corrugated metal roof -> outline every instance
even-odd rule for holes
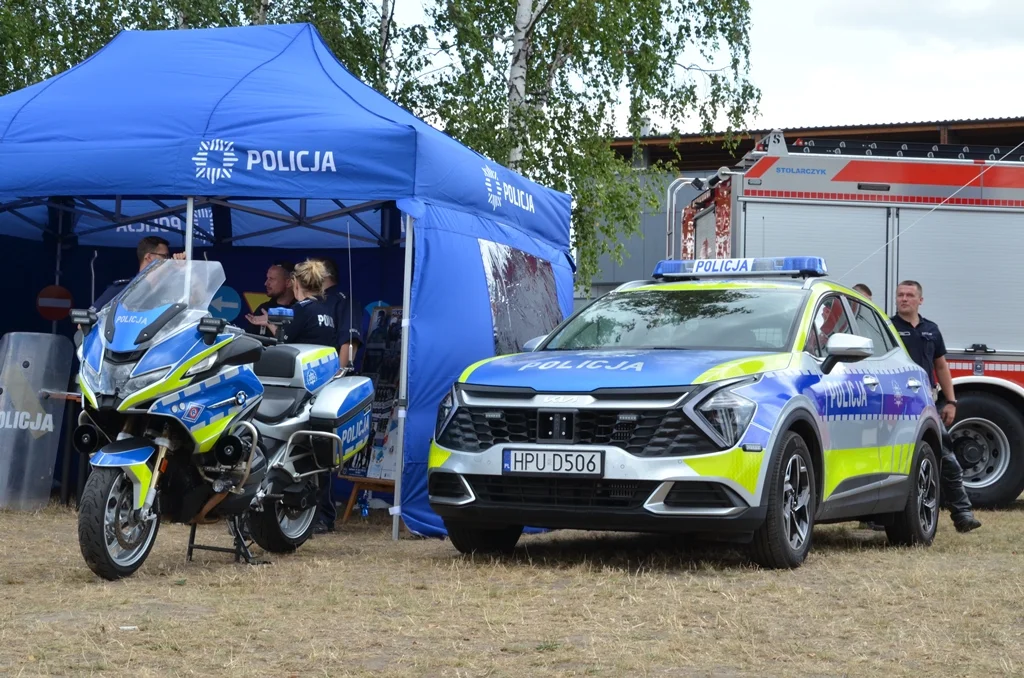
[[[897,122],[853,124],[843,124],[804,126],[778,126],[771,128],[752,129],[734,133],[740,136],[759,134],[763,135],[769,133],[774,129],[781,129],[788,137],[795,133],[828,130],[842,131],[875,130],[888,128],[909,127],[931,127],[977,125],[996,123],[1019,123],[1024,126],[1024,117],[1016,116],[1001,117],[975,118],[944,120],[905,121]],[[680,139],[699,139],[707,135],[700,133],[686,133],[680,135]],[[659,135],[645,136],[640,140],[658,140],[669,139],[670,135]],[[629,142],[634,138],[629,136],[615,137],[614,142]],[[724,131],[712,132],[710,136],[724,136]]]

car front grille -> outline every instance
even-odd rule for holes
[[[498,505],[577,508],[625,509],[639,509],[660,483],[651,481],[563,478],[544,478],[509,476],[464,475],[479,502]]]
[[[622,412],[607,410],[579,410],[575,412],[572,444],[587,445],[614,445],[638,457],[649,458],[705,454],[720,450],[680,409],[667,410],[645,410]],[[538,441],[538,410],[533,408],[499,408],[460,407],[437,440],[439,444],[450,449],[465,451],[483,451],[494,445],[544,443],[565,444],[571,441]]]

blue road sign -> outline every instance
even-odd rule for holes
[[[209,310],[212,315],[217,318],[221,318],[228,322],[232,321],[238,316],[241,311],[241,296],[232,288],[225,285],[220,288],[209,306]]]

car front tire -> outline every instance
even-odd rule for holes
[[[816,481],[811,455],[806,442],[797,433],[787,432],[782,439],[780,453],[774,456],[768,477],[768,504],[766,520],[754,535],[752,543],[752,555],[755,562],[768,569],[789,569],[799,567],[806,558],[811,546],[815,512],[817,504]]]
[[[511,554],[523,531],[523,526],[510,526],[488,527],[451,520],[445,520],[445,526],[452,543],[459,552],[465,554]]]

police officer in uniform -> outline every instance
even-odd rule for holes
[[[333,314],[338,336],[336,342],[342,367],[351,366],[354,370],[354,364],[357,353],[362,342],[359,329],[362,323],[362,311],[357,302],[343,291],[338,283],[338,267],[332,258],[320,258],[326,268],[327,274],[324,285],[324,299],[327,304],[333,307]]]
[[[941,494],[945,496],[944,504],[949,505],[954,526],[960,532],[968,532],[982,526],[973,514],[971,502],[963,486],[962,468],[953,453],[952,442],[948,429],[956,417],[956,403],[952,381],[945,355],[946,349],[941,333],[937,324],[919,315],[918,309],[923,301],[923,288],[917,281],[905,280],[897,286],[897,313],[891,319],[911,357],[929,376],[929,385],[933,390],[940,385],[942,393],[935,398],[943,422],[941,460]]]
[[[143,271],[152,261],[171,258],[168,241],[158,236],[147,236],[140,240],[137,246],[137,256],[139,263],[139,272]],[[119,297],[122,292],[133,279],[115,280],[111,285],[107,287],[91,306],[92,310],[98,311],[112,301]]]
[[[278,307],[291,308],[295,301],[293,292],[292,277],[294,270],[294,264],[289,261],[283,260],[273,263],[268,269],[266,276],[265,287],[266,293],[270,298],[255,309],[254,313],[245,315],[251,326],[249,331],[256,334],[265,335],[271,332],[268,327],[268,309]]]
[[[326,268],[320,260],[308,260],[295,267],[292,277],[293,294],[296,301],[291,307],[293,318],[278,330],[272,325],[267,325],[278,339],[279,343],[294,343],[315,344],[337,348],[335,341],[337,332],[335,324],[332,306],[325,301],[323,288],[326,275]]]
[[[275,335],[280,343],[292,343],[315,344],[337,348],[337,332],[332,305],[324,300],[324,286],[328,270],[321,260],[310,259],[296,266],[292,278],[293,293],[296,301],[291,307],[293,314],[292,320],[278,328],[271,324],[267,326],[269,331]],[[314,529],[316,533],[333,532],[335,528],[336,510],[333,499],[333,478],[329,474],[322,482],[319,489],[317,523]]]

